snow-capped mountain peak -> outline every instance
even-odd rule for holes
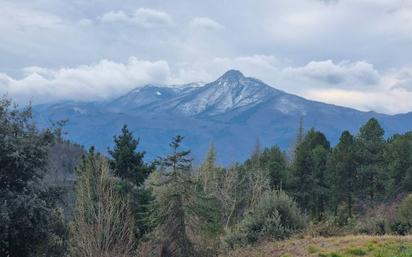
[[[238,82],[243,79],[245,79],[245,77],[240,71],[236,70],[228,70],[228,71],[224,73],[221,77],[217,79],[217,82],[223,83],[226,82]]]
[[[229,70],[216,80],[207,84],[189,84],[182,86],[176,86],[150,85],[134,89],[127,94],[111,102],[110,106],[112,110],[117,110],[121,111],[126,108],[129,110],[138,108],[152,111],[167,112],[172,111],[185,116],[192,116],[199,115],[214,116],[237,110],[247,110],[276,96],[283,93],[259,80],[244,76],[239,70]]]
[[[229,70],[215,81],[198,88],[191,90],[175,99],[172,99],[167,105],[163,105],[160,109],[165,108],[173,109],[183,114],[192,116],[201,114],[210,116],[222,114],[234,110],[240,109],[245,110],[265,101],[271,97],[281,92],[273,88],[256,79],[245,77],[240,71],[234,70]]]

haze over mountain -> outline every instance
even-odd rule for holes
[[[185,146],[192,149],[195,162],[199,163],[203,158],[210,143],[216,145],[220,163],[227,164],[245,159],[251,152],[258,139],[262,147],[277,144],[285,150],[289,149],[294,143],[297,133],[299,121],[303,117],[305,129],[313,127],[323,132],[335,144],[344,128],[355,134],[360,126],[372,117],[377,118],[385,128],[386,136],[412,130],[412,113],[393,115],[389,115],[372,112],[364,112],[349,108],[308,100],[276,89],[255,78],[245,77],[239,70],[229,70],[215,81],[203,85],[194,83],[180,86],[149,85],[132,90],[127,94],[110,101],[80,102],[64,102],[34,106],[34,116],[40,127],[50,126],[53,121],[68,119],[69,121],[65,128],[69,138],[88,147],[94,143],[98,149],[104,151],[112,145],[113,135],[118,134],[123,124],[127,124],[137,137],[141,137],[140,148],[146,151],[149,160],[168,151],[169,140],[177,134],[185,136]]]

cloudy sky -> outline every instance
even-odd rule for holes
[[[315,100],[352,107],[362,110],[395,113],[412,111],[412,1],[406,0],[172,0],[0,0],[0,94],[6,94],[20,103],[32,102],[41,103],[65,100],[89,101],[111,98],[148,83],[175,84],[213,80],[229,69],[239,69],[246,75],[258,78],[277,88]]]

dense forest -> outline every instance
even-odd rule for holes
[[[177,135],[170,141],[170,153],[151,162],[146,162],[144,149],[139,149],[139,137],[131,132],[125,124],[114,137],[114,146],[105,153],[99,153],[93,147],[87,150],[65,139],[63,121],[48,129],[40,131],[32,121],[30,107],[23,109],[17,107],[7,98],[0,101],[0,256],[16,257],[33,256],[108,257],[151,256],[155,257],[226,256],[239,247],[254,245],[264,241],[279,241],[295,236],[326,236],[357,234],[383,235],[388,234],[405,235],[412,232],[412,183],[412,132],[384,137],[384,132],[377,119],[370,119],[355,136],[343,129],[338,145],[332,146],[325,135],[313,128],[306,131],[301,121],[293,150],[285,152],[277,146],[261,149],[258,142],[247,161],[226,167],[219,166],[216,161],[218,155],[212,143],[201,165],[197,167],[193,166],[190,151],[184,147],[184,136]]]

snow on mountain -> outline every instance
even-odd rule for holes
[[[143,87],[134,89],[125,95],[118,98],[108,103],[107,106],[110,110],[117,111],[121,111],[133,109],[167,100],[177,95],[182,89],[162,86],[156,85],[148,85]]]
[[[323,132],[334,143],[338,141],[341,131],[346,129],[355,134],[360,126],[372,117],[377,118],[385,128],[387,136],[412,130],[412,113],[399,115],[387,115],[371,112],[363,112],[353,109],[308,100],[276,89],[257,79],[246,77],[239,71],[229,70],[215,81],[207,84],[194,83],[174,86],[152,85],[137,88],[118,98],[108,102],[95,102],[81,103],[65,102],[49,105],[34,106],[34,118],[41,127],[50,126],[53,121],[68,119],[67,131],[70,139],[87,146],[94,145],[103,152],[112,144],[113,136],[119,132],[122,125],[127,124],[141,140],[141,149],[145,150],[149,159],[168,152],[169,139],[177,134],[185,136],[185,146],[191,148],[196,161],[201,162],[210,142],[214,143],[218,151],[219,161],[224,164],[245,159],[250,153],[258,137],[263,146],[277,144],[286,150],[294,143],[301,116],[307,129],[313,127]]]
[[[271,87],[256,79],[244,77],[241,72],[234,70],[230,70],[214,82],[205,85],[194,89],[179,95],[179,96],[161,104],[157,109],[158,110],[172,109],[181,114],[192,116],[201,114],[210,116],[217,115],[238,109],[247,109],[265,101],[282,93],[281,92]]]

